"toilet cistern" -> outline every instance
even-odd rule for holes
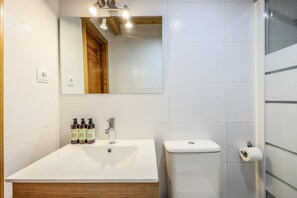
[[[108,129],[105,130],[105,133],[109,135],[109,144],[114,144],[116,142],[115,133],[115,118],[109,118],[107,121],[109,126]]]

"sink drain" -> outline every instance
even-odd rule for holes
[[[187,143],[192,145],[196,143],[193,141],[187,141],[189,142]]]
[[[110,149],[109,147],[107,151],[109,152],[107,153],[109,153],[113,152],[112,151],[111,147]]]

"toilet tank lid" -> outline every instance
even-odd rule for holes
[[[209,153],[220,152],[221,150],[220,146],[218,144],[211,140],[171,140],[169,141],[165,141],[164,144],[166,151],[174,153]]]

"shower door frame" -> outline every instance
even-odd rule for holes
[[[4,198],[4,44],[3,46],[4,40],[4,13],[4,0],[0,0],[0,198]]]

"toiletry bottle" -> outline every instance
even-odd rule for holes
[[[78,133],[78,129],[77,118],[74,118],[73,120],[73,124],[71,126],[71,144],[77,144],[79,142]]]
[[[81,123],[79,129],[79,143],[82,144],[86,143],[87,135],[86,137],[87,133],[87,125],[85,123],[84,117],[82,120],[81,118]]]
[[[87,143],[90,144],[94,143],[95,141],[95,125],[92,120],[92,118],[89,118],[91,119],[87,119],[89,120],[87,134]]]

